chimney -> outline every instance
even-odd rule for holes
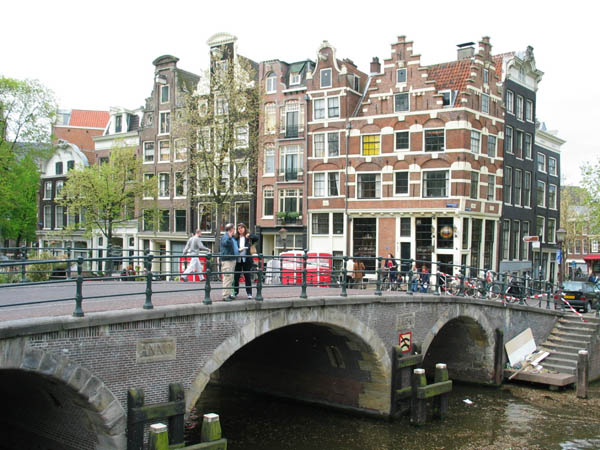
[[[373,74],[379,74],[381,71],[381,65],[379,61],[378,57],[373,57],[373,59],[371,63],[370,64],[370,73]]]
[[[458,44],[457,47],[458,47],[457,54],[457,60],[469,59],[470,58],[474,55],[474,47],[475,43],[473,42],[466,42],[468,43]]]

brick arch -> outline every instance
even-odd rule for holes
[[[119,401],[105,383],[84,367],[69,360],[68,356],[60,355],[35,348],[28,348],[24,337],[0,343],[0,377],[18,377],[21,383],[33,382],[57,402],[62,403],[61,412],[71,408],[70,412],[83,419],[78,423],[69,423],[70,428],[74,430],[76,436],[87,435],[87,439],[95,440],[95,445],[100,448],[126,448],[126,436],[125,432],[127,419],[126,412]],[[48,423],[55,423],[57,418],[54,414]]]
[[[323,310],[303,308],[287,312],[277,311],[249,323],[220,345],[201,369],[186,395],[186,411],[190,411],[197,401],[208,382],[211,374],[236,352],[252,341],[270,332],[290,325],[305,324],[323,325],[335,328],[339,332],[352,338],[354,342],[358,342],[364,347],[363,351],[367,356],[361,363],[361,367],[370,372],[369,380],[363,384],[365,394],[359,399],[359,407],[385,416],[389,415],[391,404],[390,394],[391,384],[391,360],[389,354],[379,336],[369,327],[351,315],[340,312],[333,308],[327,308]]]
[[[423,124],[423,128],[425,129],[436,128],[444,128],[446,123],[442,120],[437,118],[430,118]]]
[[[311,171],[330,170],[339,170],[343,169],[339,165],[332,162],[322,163],[324,162],[320,162],[312,168]]]
[[[383,169],[384,165],[377,162],[363,162],[359,164],[354,168],[358,171],[365,171],[363,172],[372,171],[380,171]]]

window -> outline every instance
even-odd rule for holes
[[[489,95],[483,94],[482,97],[482,112],[485,113],[489,113],[489,99],[490,101]]]
[[[240,163],[236,163],[234,168],[235,170],[235,187],[234,191],[237,193],[247,193],[249,190],[249,178],[248,161],[244,164]],[[248,223],[247,221],[243,221],[244,223]]]
[[[170,132],[170,112],[160,112],[160,127],[159,134],[169,134]]]
[[[325,234],[323,235],[329,234],[329,213],[312,213],[312,233],[315,234]]]
[[[275,103],[269,103],[265,105],[265,121],[264,130],[265,134],[275,134],[277,127],[276,122],[277,108]]]
[[[441,91],[440,93],[442,96],[442,106],[453,106],[455,102],[456,96],[458,91],[454,90],[454,91],[447,90],[449,91]]]
[[[489,84],[489,71],[488,69],[484,69],[483,72],[483,83],[485,84]]]
[[[480,140],[481,140],[480,136],[480,132],[472,130],[471,132],[470,143],[470,148],[472,153],[479,154],[480,152]]]
[[[263,190],[263,217],[272,217],[274,209],[274,192],[273,188],[269,187],[265,187]]]
[[[144,189],[144,193],[143,195],[145,199],[152,199],[156,192],[156,186],[153,181],[155,175],[152,173],[145,173],[144,176],[144,180],[145,184]]]
[[[495,175],[492,175],[488,174],[488,190],[487,199],[493,201],[495,200]]]
[[[381,174],[367,173],[365,174],[358,174],[357,178],[358,182],[358,198],[363,199],[372,199],[381,197]]]
[[[472,170],[471,174],[470,193],[470,198],[473,199],[478,199],[479,195],[479,173]]]
[[[424,130],[425,151],[443,151],[445,146],[445,134],[443,129],[438,129],[434,130]]]
[[[545,197],[546,195],[546,183],[540,180],[537,180],[537,203],[536,203],[538,207],[546,207]]]
[[[449,170],[443,170],[441,171],[427,171],[423,172],[423,197],[429,198],[434,197],[447,197],[449,192]]]
[[[514,205],[517,206],[521,206],[522,184],[522,170],[518,169],[515,169],[514,176]]]
[[[159,141],[159,161],[162,162],[168,162],[170,159],[170,142],[168,141]]]
[[[208,204],[198,204],[198,227],[201,231],[206,232],[212,232],[212,227],[215,215],[214,207]]]
[[[335,132],[331,133],[327,133],[327,153],[329,157],[334,157],[339,155],[339,133]]]
[[[248,127],[244,126],[240,127],[236,127],[236,147],[240,148],[241,147],[248,147],[249,141]]]
[[[332,214],[333,228],[333,234],[335,235],[339,235],[344,234],[344,214],[342,213],[334,213]]]
[[[120,133],[122,130],[122,115],[116,115],[115,118],[115,133]]]
[[[276,92],[277,86],[277,75],[272,72],[267,76],[266,81],[266,93],[272,93]]]
[[[159,197],[166,198],[168,198],[170,194],[169,185],[169,174],[167,173],[159,173]]]
[[[319,157],[332,157],[339,156],[339,132],[333,132],[331,133],[321,133],[313,135],[313,141],[314,155],[312,156]]]
[[[324,119],[325,117],[325,99],[315,99],[313,102],[313,118],[316,120]]]
[[[350,79],[351,84],[350,85],[355,91],[360,92],[360,77],[356,75],[353,75]]]
[[[506,204],[510,204],[512,200],[512,167],[505,167],[504,174],[504,201]]]
[[[399,132],[395,132],[395,150],[409,150],[409,132],[407,131],[397,131]]]
[[[186,160],[187,156],[187,143],[185,139],[178,139],[174,141],[175,153],[175,160],[178,161],[182,161]]]
[[[556,219],[550,218],[548,220],[546,232],[546,242],[549,243],[555,243]]]
[[[512,259],[515,260],[519,258],[519,254],[520,232],[520,221],[518,220],[514,220],[512,226]]]
[[[526,133],[524,136],[524,145],[525,157],[529,159],[533,158],[532,157],[532,137],[531,135]]]
[[[301,74],[298,72],[293,72],[295,73],[291,73],[289,77],[289,85],[297,85],[301,83]]]
[[[44,200],[48,200],[52,199],[52,193],[53,191],[52,186],[52,182],[48,181],[44,183]]]
[[[324,197],[325,195],[325,173],[316,173],[314,174],[313,185],[313,195],[316,197]]]
[[[63,206],[56,206],[55,209],[55,228],[58,229],[62,229],[64,225],[64,210]]]
[[[75,161],[74,160],[71,160],[67,161],[67,172],[73,169],[74,169],[75,163]]]
[[[517,119],[522,120],[523,120],[523,97],[521,96],[517,96],[516,101],[516,115]]]
[[[338,196],[339,194],[339,173],[337,172],[328,172],[328,196],[332,197],[334,196]]]
[[[397,69],[396,73],[397,77],[396,83],[405,83],[407,80],[407,72],[406,68],[401,68],[403,69]]]
[[[531,172],[527,171],[524,174],[524,189],[523,206],[528,207],[532,206],[531,205]]]
[[[409,111],[409,94],[407,93],[399,93],[394,95],[394,108],[395,112]]]
[[[187,193],[187,181],[184,172],[175,172],[175,196],[178,197],[185,197]]]
[[[223,115],[228,114],[228,103],[225,97],[217,96],[215,102],[215,113],[218,115]]]
[[[328,103],[328,118],[332,118],[339,117],[340,113],[339,112],[339,97],[332,97],[327,99]]]
[[[509,113],[513,114],[514,112],[514,95],[512,91],[508,90],[507,89],[506,96],[506,111]]]
[[[494,136],[488,135],[487,140],[487,153],[490,158],[495,158],[496,156],[496,144],[497,140],[496,136]]]
[[[329,67],[329,69],[322,69],[320,72],[320,87],[323,88],[327,88],[332,86],[332,71]]]
[[[302,213],[302,189],[282,189],[278,191],[279,201],[279,211],[292,212]]]
[[[548,207],[551,209],[557,209],[557,186],[552,184],[548,184]]]
[[[549,175],[556,176],[557,176],[557,161],[555,158],[549,157],[548,160],[548,171]]]
[[[367,156],[380,155],[380,135],[362,135],[362,155]]]
[[[159,213],[159,231],[162,232],[168,232],[169,230],[170,218],[170,211],[168,210],[160,210]]]
[[[525,109],[525,117],[527,121],[532,122],[533,122],[533,103],[531,100],[527,100],[526,102]]]
[[[169,86],[167,85],[161,85],[160,90],[160,103],[165,103],[169,102]]]
[[[400,220],[400,236],[403,237],[411,237],[411,219],[408,217],[402,217]]]
[[[403,171],[401,172],[395,172],[395,192],[394,190],[395,195],[409,195],[409,171]]]
[[[175,210],[175,232],[186,232],[187,212],[186,210]]]
[[[51,229],[52,227],[52,208],[49,204],[44,206],[44,210],[43,225],[44,229]]]
[[[58,198],[60,197],[60,193],[62,190],[64,186],[64,181],[61,180],[56,182],[55,193],[56,198]]]
[[[542,153],[538,152],[537,155],[537,167],[538,171],[546,173],[546,155]]]
[[[285,103],[285,138],[293,138],[298,137],[299,129],[299,120],[300,106],[298,101],[293,100]]]
[[[285,181],[297,180],[300,170],[300,165],[302,152],[299,146],[287,146],[280,148],[280,167],[279,165],[280,175],[284,177]]]
[[[149,163],[154,161],[155,155],[155,146],[154,142],[144,142],[143,147],[144,145],[144,162],[148,162]]]
[[[249,224],[250,220],[250,202],[236,202],[235,207],[235,223],[242,223]]]
[[[59,161],[55,163],[55,174],[57,175],[61,175],[63,172],[63,163]]]
[[[520,259],[523,260],[528,260],[528,243],[523,242],[522,238],[525,236],[529,236],[529,233],[530,225],[529,221],[523,221],[521,224],[521,255]]]
[[[506,126],[505,147],[505,151],[508,153],[512,154],[513,152],[513,130],[510,126]]]
[[[274,175],[275,171],[275,150],[273,146],[268,146],[270,147],[265,147],[264,152],[264,175]]]
[[[510,230],[510,220],[505,219],[503,222],[502,237],[502,260],[508,260],[509,258]]]
[[[523,132],[520,130],[516,130],[515,141],[515,156],[522,159],[523,157]]]
[[[542,216],[537,216],[536,223],[536,230],[537,236],[539,236],[542,242],[545,236],[545,218]]]

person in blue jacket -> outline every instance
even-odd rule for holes
[[[239,255],[238,243],[233,237],[235,229],[234,225],[231,222],[225,225],[225,233],[222,237],[220,242],[221,260],[221,269],[223,280],[223,285],[222,295],[224,301],[232,301],[235,297],[231,288],[233,283],[235,267],[238,255]]]

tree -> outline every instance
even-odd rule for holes
[[[106,237],[110,252],[113,230],[116,225],[132,219],[136,198],[140,197],[147,185],[141,177],[141,163],[136,157],[136,148],[117,145],[112,151],[108,163],[86,167],[82,169],[69,171],[66,182],[61,192],[61,198],[57,201],[61,205],[67,207],[70,214],[80,215],[84,218],[83,223],[78,225],[89,232],[98,230]]]
[[[0,76],[0,235],[5,238],[14,239],[18,245],[24,240],[34,240],[37,221],[37,192],[39,188],[39,175],[36,163],[48,156],[52,151],[50,127],[56,111],[56,105],[52,92],[36,81],[27,80],[23,81]]]
[[[249,174],[256,174],[258,149],[256,128],[258,123],[259,105],[258,87],[255,78],[256,72],[249,61],[241,57],[232,58],[224,47],[223,53],[211,61],[211,69],[202,76],[195,92],[187,96],[184,108],[178,113],[174,126],[175,132],[187,140],[189,149],[189,164],[188,169],[189,191],[194,205],[201,201],[205,208],[209,208],[212,221],[217,225],[213,229],[215,240],[215,250],[218,251],[220,226],[230,218],[230,205],[233,200],[251,199],[255,196],[256,186],[256,176],[250,178]]]
[[[600,158],[593,162],[586,162],[581,167],[582,181],[586,194],[584,201],[584,203],[588,210],[589,215],[588,220],[590,234],[600,234]]]

